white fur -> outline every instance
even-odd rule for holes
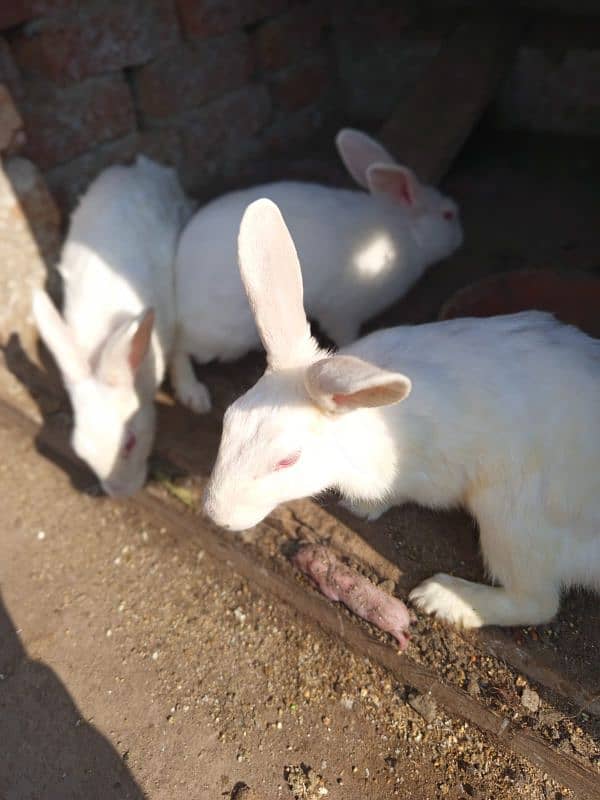
[[[312,183],[282,182],[258,186],[224,195],[199,210],[182,233],[176,260],[176,289],[179,326],[178,351],[204,364],[214,359],[233,360],[259,345],[259,337],[239,278],[235,242],[242,214],[249,203],[261,197],[269,197],[281,207],[297,247],[303,267],[306,311],[338,345],[348,344],[358,336],[361,323],[403,295],[429,265],[451,254],[462,243],[462,231],[456,204],[431,187],[422,186],[408,168],[397,165],[389,154],[377,143],[361,132],[345,129],[338,134],[337,145],[344,162],[357,182],[371,193],[336,189]],[[191,390],[184,358],[178,361],[184,373],[181,380],[174,369],[173,382],[183,403]],[[198,383],[201,400],[196,406],[206,403],[206,389]],[[444,213],[454,216],[450,221]]]
[[[235,530],[254,526],[278,504],[334,487],[362,514],[375,517],[391,506],[413,500],[427,507],[445,509],[461,506],[469,510],[479,523],[481,547],[489,575],[498,586],[478,584],[439,574],[417,587],[411,596],[416,605],[449,621],[469,627],[489,624],[518,625],[548,622],[557,611],[561,589],[576,584],[600,589],[600,417],[597,406],[600,393],[600,342],[542,312],[527,312],[486,319],[464,319],[378,331],[333,356],[306,346],[304,364],[268,370],[258,383],[226,411],[219,454],[206,493],[205,510],[217,523]],[[247,211],[240,232],[241,275],[263,269],[268,260],[253,259],[243,245],[248,235],[247,226],[262,225],[264,248],[269,248],[269,229],[284,224],[271,203],[262,199]],[[290,311],[285,301],[274,308],[268,293],[250,298],[266,324],[278,325]],[[292,253],[279,269],[293,272],[297,266]],[[275,470],[276,463],[293,455],[298,460],[291,466]],[[261,281],[244,280],[251,293],[253,285],[268,285],[268,275]],[[297,298],[290,298],[289,308],[297,307]]]
[[[173,266],[177,238],[192,210],[182,191],[175,172],[140,155],[133,166],[111,166],[94,180],[74,213],[59,265],[64,287],[64,322],[44,292],[34,294],[34,313],[40,333],[61,369],[74,411],[73,448],[97,474],[106,492],[115,496],[133,493],[143,485],[155,429],[154,393],[164,374],[175,333]],[[132,433],[138,441],[126,457],[123,447]]]

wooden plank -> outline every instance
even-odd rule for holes
[[[488,735],[500,746],[529,761],[584,800],[600,800],[600,781],[597,774],[578,759],[558,752],[547,744],[539,735],[518,729],[506,718],[484,707],[467,693],[441,681],[433,671],[416,663],[407,654],[399,655],[394,648],[375,639],[365,626],[358,624],[345,612],[295,578],[291,566],[260,557],[237,536],[224,532],[193,514],[180,511],[150,491],[141,492],[125,502],[134,510],[151,517],[154,522],[163,525],[178,539],[187,545],[201,546],[213,557],[228,565],[257,588],[276,597],[361,656],[367,656],[387,670],[402,684],[430,694],[440,706],[453,716],[463,719]],[[18,427],[26,434],[35,438],[39,448],[48,452],[54,459],[71,465],[71,472],[78,467],[63,436],[50,430],[42,431],[36,423],[0,398],[0,423]],[[265,522],[263,526],[266,530],[271,523]]]
[[[439,52],[425,71],[414,92],[399,105],[388,122],[381,129],[379,138],[401,162],[411,167],[421,179],[435,184],[441,179],[494,95],[504,72],[515,52],[520,38],[521,21],[518,15],[501,11],[484,15],[474,12],[465,17],[443,44]]]

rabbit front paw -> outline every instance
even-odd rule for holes
[[[196,413],[205,413],[211,411],[211,402],[210,395],[206,387],[203,383],[199,382],[194,380],[179,386],[177,390],[177,394],[181,403]]]
[[[457,626],[468,628],[480,627],[484,622],[481,615],[469,600],[474,599],[468,597],[475,585],[467,581],[442,573],[438,574],[426,580],[413,589],[409,596],[410,601],[419,609]]]
[[[386,503],[372,503],[347,500],[341,500],[340,505],[354,515],[368,521],[374,521],[378,519],[387,511],[391,508],[391,505]]]
[[[209,392],[205,385],[196,378],[189,357],[184,352],[179,352],[174,355],[170,368],[171,380],[178,398],[182,404],[197,413],[205,413],[211,410],[211,401]]]

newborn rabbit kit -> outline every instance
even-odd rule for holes
[[[465,506],[479,523],[482,555],[495,587],[438,574],[415,588],[411,597],[417,606],[459,626],[523,625],[547,622],[557,613],[562,588],[574,585],[600,588],[600,518],[596,504],[600,493],[600,421],[595,409],[600,383],[600,343],[542,313],[531,312],[489,319],[466,319],[378,331],[333,355],[321,350],[311,335],[304,309],[300,267],[291,237],[275,204],[261,199],[247,208],[238,237],[241,274],[267,356],[267,370],[257,384],[226,411],[220,449],[206,493],[205,510],[216,523],[236,531],[258,524],[277,504],[336,487],[359,514],[375,518],[391,506],[411,500],[438,510]]]

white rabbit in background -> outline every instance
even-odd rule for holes
[[[432,508],[466,507],[479,522],[482,554],[496,586],[487,586],[440,573],[421,584],[410,595],[415,605],[448,621],[468,627],[545,623],[557,613],[561,589],[576,584],[600,589],[600,342],[544,313],[531,312],[485,319],[465,319],[384,330],[370,335],[334,355],[321,351],[311,335],[303,307],[301,271],[292,240],[277,207],[266,198],[252,204],[244,215],[238,240],[242,277],[268,359],[267,371],[256,385],[227,409],[217,460],[205,495],[205,511],[217,524],[237,531],[257,524],[278,504],[335,487],[361,513],[377,516],[393,505],[413,501]]]
[[[192,209],[180,186],[175,172],[140,155],[133,166],[112,166],[101,173],[90,186],[73,215],[58,268],[64,285],[64,320],[45,292],[39,290],[34,294],[33,311],[40,334],[61,370],[74,412],[72,444],[75,451],[94,470],[108,495],[129,495],[144,484],[155,428],[154,394],[163,377],[174,338],[175,322],[173,267],[177,238]]]
[[[282,207],[303,263],[306,311],[338,345],[348,344],[358,336],[361,323],[398,299],[413,285],[429,265],[450,255],[462,243],[462,229],[456,204],[432,187],[422,185],[408,168],[397,164],[384,148],[362,132],[347,129],[340,131],[335,142],[343,160],[356,182],[369,192],[354,191],[301,182],[277,182],[229,193],[198,210],[181,235],[176,261],[176,290],[179,330],[173,368],[180,401],[197,411],[208,410],[210,403],[206,388],[195,379],[188,356],[203,364],[215,359],[234,360],[259,345],[259,338],[239,277],[235,244],[242,215],[249,202],[266,196]]]

